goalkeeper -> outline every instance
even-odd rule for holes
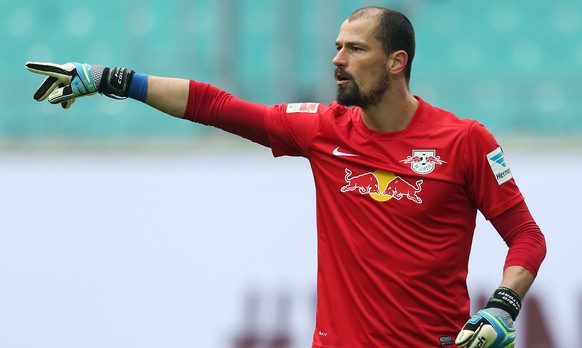
[[[337,101],[330,104],[301,103],[266,106],[242,100],[211,85],[190,80],[150,76],[127,69],[76,63],[57,64],[30,62],[25,65],[29,70],[47,76],[33,97],[69,108],[78,97],[100,93],[111,97],[136,99],[171,115],[225,130],[271,148],[275,156],[303,156],[310,161],[316,186],[318,249],[317,305],[312,348],[441,347],[498,348],[514,347],[516,336],[514,324],[520,312],[522,299],[532,284],[546,253],[545,239],[530,213],[500,146],[492,135],[478,122],[459,118],[451,113],[431,105],[410,92],[409,83],[415,48],[414,29],[405,14],[378,6],[356,10],[341,26],[336,42],[337,53],[334,58]],[[481,211],[508,246],[500,284],[492,287],[492,295],[486,306],[471,317],[466,280],[477,211]],[[491,249],[490,259],[503,256]]]

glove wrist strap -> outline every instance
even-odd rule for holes
[[[143,102],[146,102],[147,97],[148,85],[148,75],[144,74],[134,73],[131,80],[131,83],[128,88],[127,93],[127,97]]]
[[[521,299],[519,295],[512,290],[504,287],[497,288],[489,300],[485,308],[498,308],[506,311],[510,314],[511,318],[515,321],[518,315],[521,308]]]
[[[105,67],[103,70],[102,78],[99,84],[98,89],[99,92],[107,96],[115,96],[123,98],[127,98],[127,92],[132,79],[134,73],[131,69],[118,67],[112,68]]]

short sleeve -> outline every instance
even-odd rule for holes
[[[322,115],[325,108],[323,105],[316,103],[297,103],[295,104],[283,104],[274,106],[270,108],[270,113],[265,122],[270,144],[274,157],[286,155],[293,156],[306,156],[310,146],[311,142],[317,133]]]
[[[503,213],[523,200],[523,196],[517,186],[507,158],[501,147],[491,133],[481,124],[473,121],[468,130],[466,148],[464,156],[466,185],[470,196],[486,219],[491,219]]]

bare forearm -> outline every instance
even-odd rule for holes
[[[520,266],[511,266],[506,268],[503,274],[503,279],[500,286],[508,288],[512,290],[516,293],[523,299],[528,290],[533,283],[534,277],[531,272],[524,268]]]
[[[148,90],[146,104],[172,116],[183,118],[187,105],[189,90],[189,80],[174,78],[152,76],[148,76]]]

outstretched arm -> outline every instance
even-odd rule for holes
[[[189,92],[189,80],[175,78],[171,78],[152,76],[148,76],[148,88],[147,95],[145,103],[169,115],[181,118],[184,117],[187,105]]]
[[[65,108],[69,108],[77,98],[100,93],[115,99],[132,98],[143,102],[167,114],[199,123],[219,128],[269,147],[269,141],[265,126],[264,117],[270,112],[266,106],[238,99],[228,93],[210,85],[185,79],[152,76],[136,73],[128,68],[112,68],[96,65],[77,63],[60,64],[36,62],[27,62],[25,67],[30,71],[47,76],[34,95],[34,100],[41,101],[46,99],[53,104],[60,104]]]

